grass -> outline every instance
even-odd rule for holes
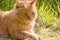
[[[60,40],[60,33],[57,33],[60,31],[56,30],[58,31],[51,30],[50,28],[41,28],[38,33],[38,34],[40,38],[40,40]]]

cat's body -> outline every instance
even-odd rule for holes
[[[9,37],[16,38],[20,39],[31,38],[35,40],[38,40],[37,36],[33,31],[34,24],[37,14],[35,13],[37,13],[35,5],[31,5],[31,7],[29,3],[28,5],[28,1],[26,4],[22,3],[21,4],[18,0],[17,2],[14,6],[14,8],[10,11],[5,11],[7,12],[0,11],[0,36],[8,38]]]

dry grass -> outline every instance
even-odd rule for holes
[[[49,28],[40,28],[40,32],[39,30],[38,34],[40,38],[39,40],[60,40],[60,34],[58,30],[56,31],[52,30]]]

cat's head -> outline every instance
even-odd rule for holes
[[[19,15],[24,14],[25,14],[30,17],[33,18],[34,18],[36,14],[36,10],[35,6],[36,0],[16,0],[16,4],[15,6],[16,12],[19,14],[17,15],[21,14]]]
[[[17,9],[20,8],[24,8],[22,7],[27,8],[28,8],[32,6],[34,3],[35,5],[36,0],[16,0],[16,7]]]

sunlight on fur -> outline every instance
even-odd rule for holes
[[[28,39],[38,40],[38,36],[35,34],[33,30],[36,17],[37,17],[37,13],[36,6],[35,7],[36,0],[30,0],[32,1],[25,0],[21,1],[23,0],[16,0],[16,2],[12,10],[8,11],[0,11],[0,33],[1,37],[8,38],[10,37],[15,39],[18,40],[16,39],[26,40],[24,39],[30,40]]]

